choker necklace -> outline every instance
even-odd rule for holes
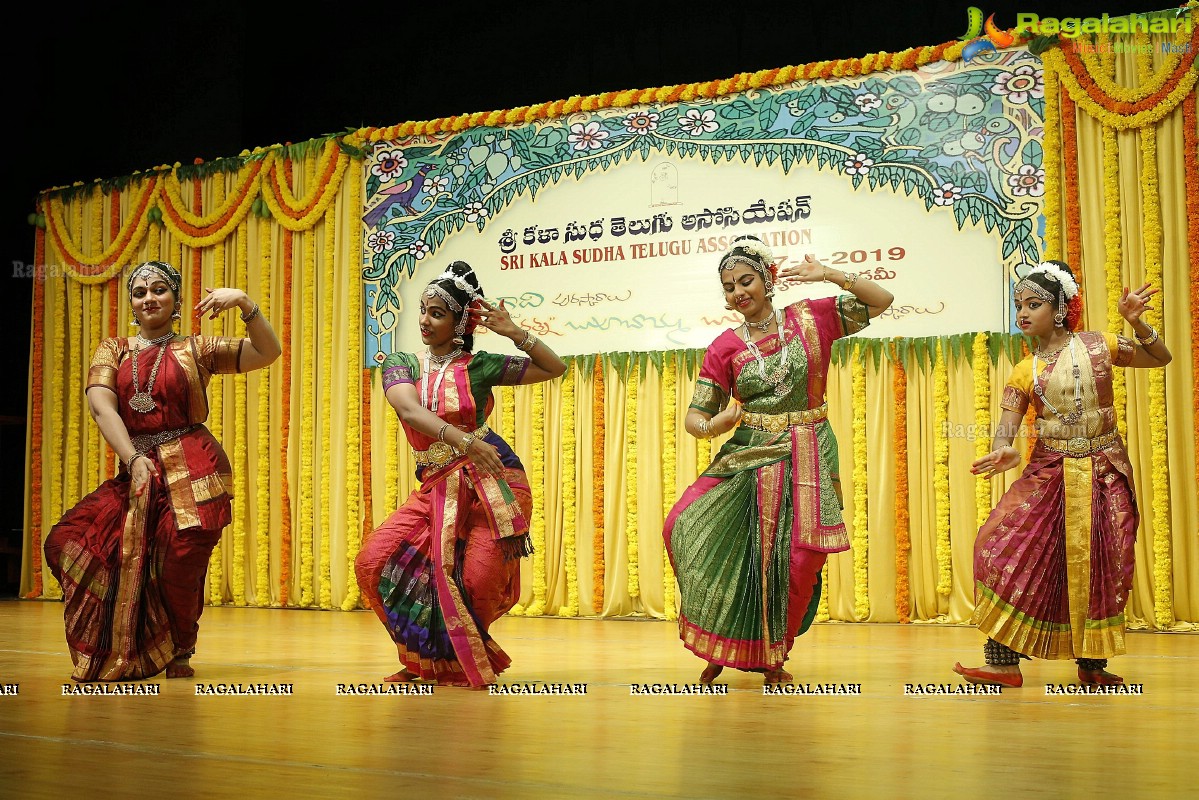
[[[424,360],[424,368],[421,380],[421,398],[422,405],[435,413],[439,405],[438,394],[447,369],[454,360],[465,353],[461,348],[456,348],[444,356],[435,356],[427,349]],[[429,388],[429,376],[434,366],[439,367],[438,375],[431,392]]]
[[[1068,335],[1066,340],[1058,349],[1051,352],[1047,352],[1041,349],[1034,350],[1034,355],[1036,355],[1046,359],[1054,357],[1061,353],[1066,347],[1070,346],[1073,340],[1073,335],[1072,333]]]
[[[151,394],[161,362],[165,353],[168,348],[164,346],[160,348],[152,368],[151,373],[144,391],[139,390],[138,362],[141,346],[132,351],[132,377],[134,393],[129,401],[129,406],[135,411],[143,414],[148,413],[156,408],[156,404]],[[153,346],[164,345],[176,337],[173,331],[153,339],[146,339],[138,333],[137,339],[140,345]]]
[[[756,329],[762,332],[766,332],[769,328],[771,322],[775,320],[776,314],[772,312],[759,322],[753,322],[746,319],[744,325],[747,330],[751,327]]]

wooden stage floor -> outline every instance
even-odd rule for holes
[[[481,798],[1002,797],[1193,797],[1199,738],[1199,635],[1131,633],[1126,655],[1111,666],[1144,689],[1139,695],[1047,695],[1046,684],[1073,684],[1073,662],[1025,662],[1026,687],[996,696],[905,694],[905,684],[958,686],[953,662],[981,662],[981,636],[969,626],[822,624],[800,639],[788,664],[799,685],[860,685],[860,694],[763,696],[759,676],[726,670],[727,695],[632,695],[631,684],[691,685],[702,663],[681,647],[673,622],[503,618],[492,631],[515,661],[501,681],[510,687],[586,684],[586,695],[498,695],[437,686],[432,696],[338,695],[337,684],[376,684],[395,669],[394,649],[371,613],[208,608],[203,616],[194,679],[142,682],[158,688],[158,696],[64,696],[70,668],[58,602],[0,601],[0,798],[109,797],[341,797],[373,795]],[[291,695],[197,695],[197,684],[292,685]]]

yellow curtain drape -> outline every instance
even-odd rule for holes
[[[232,459],[236,485],[235,519],[214,558],[205,592],[210,602],[263,607],[362,608],[351,568],[364,531],[382,522],[414,488],[414,463],[376,376],[361,369],[362,164],[330,142],[287,161],[273,152],[233,172],[183,178],[154,175],[111,192],[81,192],[46,203],[45,262],[64,266],[48,272],[35,298],[30,398],[42,398],[26,451],[39,460],[26,471],[26,551],[21,590],[26,597],[57,597],[60,590],[34,551],[61,514],[105,476],[105,459],[82,392],[91,355],[102,336],[130,332],[121,266],[152,258],[168,259],[184,273],[183,308],[195,306],[197,286],[238,285],[254,297],[281,336],[289,314],[284,360],[248,376],[217,376],[210,386],[212,425]],[[1130,622],[1150,628],[1183,629],[1199,621],[1199,498],[1196,493],[1194,365],[1199,344],[1190,333],[1192,278],[1198,190],[1184,178],[1196,159],[1194,58],[1152,49],[1169,37],[1152,35],[1149,57],[1130,52],[1071,61],[1056,49],[1044,53],[1047,119],[1055,120],[1047,151],[1046,253],[1079,258],[1087,329],[1114,330],[1112,291],[1151,280],[1162,284],[1152,317],[1176,357],[1157,382],[1147,371],[1128,371],[1121,403],[1142,515]],[[661,524],[672,503],[698,475],[701,444],[682,431],[695,383],[694,361],[677,354],[609,356],[595,369],[579,358],[561,380],[497,392],[491,427],[511,433],[511,443],[539,486],[535,557],[523,561],[519,614],[672,617],[676,594],[662,547]],[[982,502],[995,503],[1016,475],[997,477],[981,495],[969,468],[978,448],[977,404],[984,404],[993,422],[1012,360],[1004,353],[988,366],[981,386],[963,346],[906,362],[904,415],[896,414],[895,363],[864,350],[867,328],[828,373],[830,420],[838,439],[846,524],[866,521],[853,551],[829,558],[825,603],[832,621],[896,622],[904,595],[912,622],[964,624],[973,609],[972,555]],[[895,568],[903,558],[895,514],[897,451],[906,455],[908,512],[906,575]],[[1145,86],[1162,90],[1153,114],[1130,110]],[[228,314],[219,324],[201,320],[199,330],[240,335],[241,323]],[[602,493],[602,541],[597,542],[593,504]],[[855,368],[863,404],[854,407]],[[866,492],[855,491],[855,474],[866,480]]]

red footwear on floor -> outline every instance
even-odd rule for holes
[[[1021,688],[1023,681],[1022,673],[1001,673],[991,672],[984,668],[970,668],[964,667],[959,663],[955,663],[953,671],[961,676],[968,682],[973,684],[1002,686],[1012,688]]]
[[[1079,682],[1083,685],[1096,685],[1100,686],[1117,685],[1121,685],[1125,682],[1121,676],[1108,672],[1105,670],[1089,671],[1079,667],[1078,672],[1078,676]]]

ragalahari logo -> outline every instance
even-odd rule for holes
[[[1008,32],[1000,29],[994,24],[994,14],[987,17],[984,24],[982,11],[977,7],[970,6],[968,10],[968,30],[959,40],[968,42],[962,50],[962,58],[966,62],[984,52],[996,52],[997,48],[1007,48],[1015,41],[1015,37]],[[986,38],[981,37],[985,30]]]

